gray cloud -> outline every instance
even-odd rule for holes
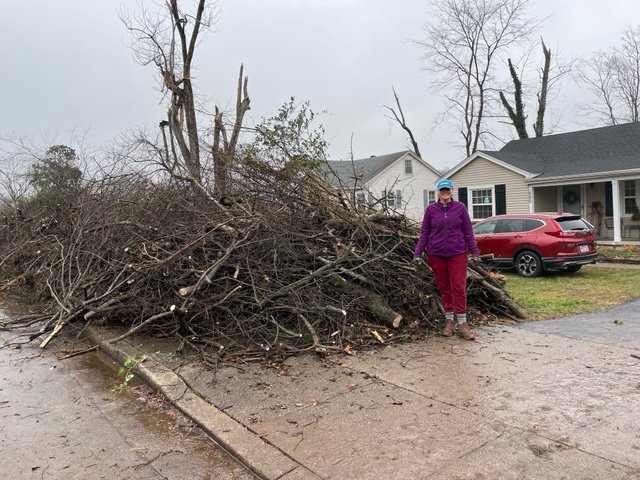
[[[252,101],[249,122],[271,115],[291,96],[311,102],[313,110],[329,112],[323,117],[332,158],[345,158],[349,155],[352,135],[355,158],[402,150],[408,145],[402,132],[385,118],[384,106],[393,104],[391,86],[396,86],[408,119],[418,137],[424,157],[438,168],[454,165],[464,157],[456,133],[445,127],[431,129],[441,101],[430,87],[428,75],[422,68],[421,53],[409,40],[420,38],[428,15],[426,2],[418,0],[297,0],[226,0],[215,30],[204,39],[196,64],[196,84],[209,105],[232,106],[239,65],[244,62]],[[0,96],[0,134],[39,135],[64,134],[74,128],[89,129],[89,139],[99,144],[136,125],[156,125],[163,112],[152,69],[137,65],[127,44],[130,39],[117,14],[122,0],[3,0],[0,10],[5,21],[0,32],[0,64],[4,65]],[[541,33],[550,47],[568,56],[583,55],[615,44],[624,25],[640,23],[640,14],[633,1],[609,0],[605,9],[595,0],[577,2],[535,0],[530,13],[542,17],[549,16]],[[587,126],[577,120],[573,110],[581,92],[567,83],[552,110],[562,131]],[[136,9],[134,2],[127,2],[128,8]]]

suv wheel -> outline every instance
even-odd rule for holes
[[[518,254],[515,261],[515,265],[517,273],[525,277],[532,277],[539,276],[543,271],[541,259],[539,255],[533,251],[527,250]]]

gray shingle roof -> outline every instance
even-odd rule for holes
[[[631,123],[621,125],[611,126],[535,138],[516,140],[510,142],[497,152],[484,151],[486,154],[522,170],[535,174],[539,178],[616,171],[640,168],[640,123]]]
[[[404,151],[378,156],[373,156],[366,158],[352,161],[348,160],[340,161],[327,161],[328,169],[325,165],[325,173],[326,177],[330,183],[335,184],[339,183],[335,177],[337,175],[340,181],[347,187],[356,185],[361,186],[373,178],[410,151],[406,150]],[[335,176],[331,171],[335,172]]]

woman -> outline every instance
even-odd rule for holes
[[[438,201],[431,204],[425,210],[419,239],[414,252],[414,261],[421,262],[423,252],[428,255],[428,263],[433,273],[440,292],[441,301],[445,315],[445,324],[442,334],[448,337],[452,336],[456,318],[458,323],[457,331],[466,340],[474,340],[475,337],[467,322],[466,315],[467,308],[466,289],[468,258],[469,253],[478,261],[479,251],[474,238],[470,217],[464,204],[453,199],[453,182],[445,178],[436,183]]]

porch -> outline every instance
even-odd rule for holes
[[[531,211],[537,212],[546,211],[560,211],[579,214],[594,226],[598,243],[604,245],[640,245],[640,211],[638,207],[640,200],[640,179],[636,178],[628,179],[591,179],[582,183],[530,186]]]

